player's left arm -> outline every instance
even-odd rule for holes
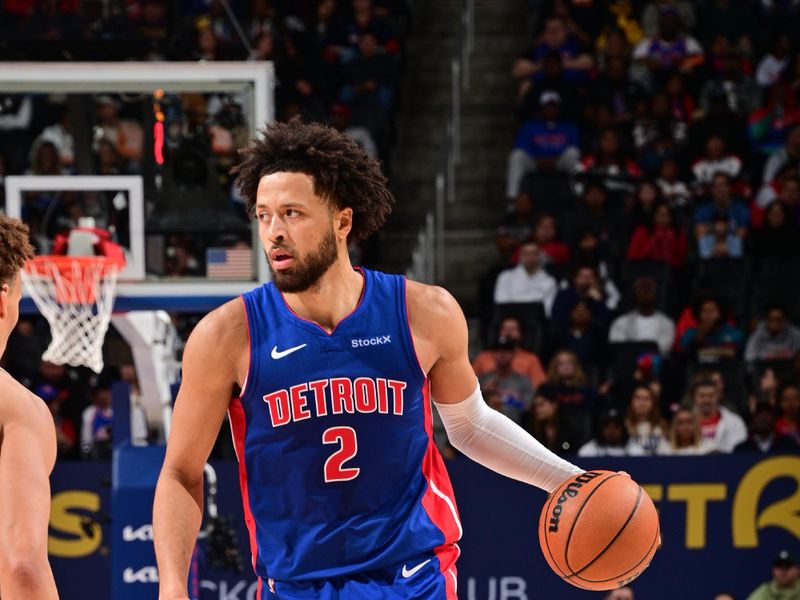
[[[463,313],[454,298],[444,289],[409,282],[408,303],[411,328],[420,361],[430,380],[432,397],[446,429],[451,444],[471,459],[501,474],[537,486],[550,493],[569,477],[582,472],[580,468],[562,459],[547,449],[519,426],[499,412],[489,407],[484,400],[468,358],[468,329]]]

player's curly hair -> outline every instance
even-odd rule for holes
[[[287,123],[270,123],[262,131],[263,137],[252,141],[250,145],[240,151],[244,160],[230,171],[238,176],[236,184],[247,202],[248,215],[254,216],[257,187],[263,176],[278,172],[300,172],[312,177],[316,195],[328,201],[338,209],[349,207],[353,209],[353,223],[349,238],[359,242],[372,235],[384,224],[392,210],[394,199],[387,187],[387,178],[383,175],[378,161],[368,156],[353,139],[333,128],[316,123],[305,123],[296,117]]]
[[[29,233],[28,226],[18,219],[0,215],[0,284],[9,283],[13,280],[17,273],[24,265],[26,261],[34,256],[35,252],[29,240]]]

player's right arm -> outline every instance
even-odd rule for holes
[[[154,538],[160,581],[160,600],[188,600],[187,583],[190,561],[202,520],[203,502],[203,469],[216,439],[232,396],[234,384],[243,382],[249,358],[247,325],[242,300],[236,299],[207,315],[194,329],[184,350],[181,386],[175,404],[165,460],[156,489],[153,518]]]
[[[58,595],[47,555],[47,544],[50,507],[50,493],[49,476],[55,463],[56,441],[53,419],[46,405],[16,382],[0,381],[0,413],[2,417],[0,451],[0,590],[3,600],[57,600]]]

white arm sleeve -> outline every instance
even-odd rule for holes
[[[442,404],[434,402],[447,432],[451,445],[473,460],[498,473],[551,492],[570,476],[581,474],[583,470],[557,456],[507,417],[486,405],[478,386],[468,398],[455,404]]]

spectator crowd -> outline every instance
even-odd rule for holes
[[[561,454],[621,456],[800,451],[800,240],[800,44],[797,37],[800,9],[798,2],[703,0],[608,1],[541,0],[530,2],[536,34],[510,68],[518,87],[514,105],[520,123],[507,160],[507,213],[497,231],[498,260],[481,281],[481,331],[485,349],[473,364],[488,402],[531,431],[544,445]]]

